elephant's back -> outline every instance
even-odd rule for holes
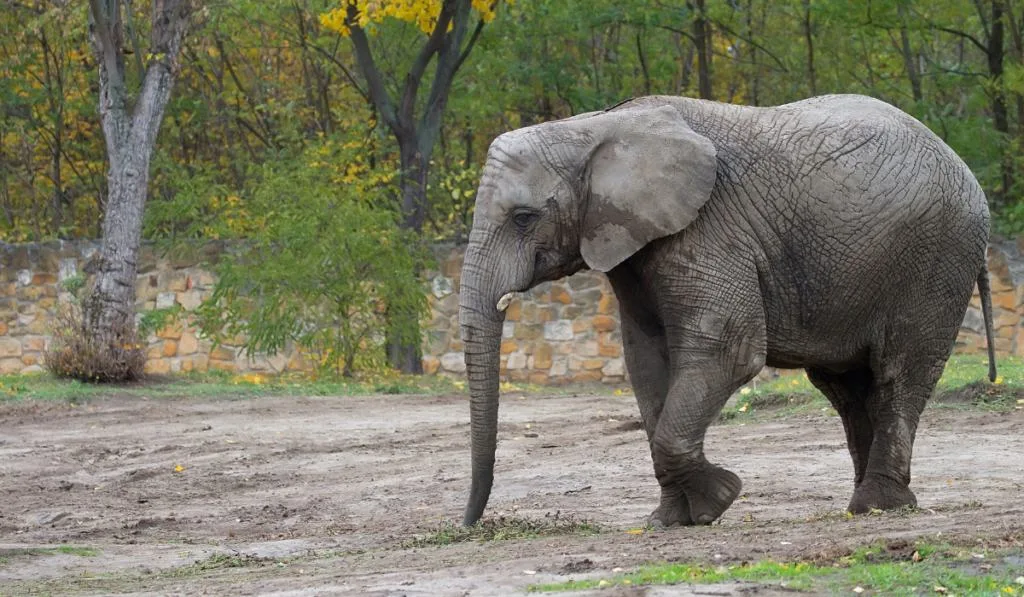
[[[945,212],[958,211],[966,218],[989,221],[985,194],[967,165],[947,144],[914,117],[883,101],[863,95],[839,94],[820,96],[772,107],[749,107],[688,98],[656,96],[634,100],[630,105],[658,103],[674,105],[694,130],[712,140],[719,152],[720,180],[746,185],[763,180],[776,187],[787,186],[813,202],[815,210],[828,203],[839,214],[850,212],[860,214],[873,209],[898,208],[897,217],[919,218],[934,210],[933,201],[942,201]],[[929,201],[916,201],[927,196]]]
[[[672,104],[695,131],[709,138],[717,148],[717,185],[699,217],[678,243],[707,244],[708,269],[753,266],[761,289],[767,329],[769,360],[784,366],[861,358],[877,334],[892,323],[920,316],[922,328],[941,320],[955,328],[961,316],[960,299],[965,303],[983,263],[990,223],[984,193],[965,163],[923,124],[888,104],[861,95],[823,96],[772,108],[745,107],[681,98],[645,98],[642,102]],[[728,256],[726,265],[716,257]],[[836,338],[845,339],[837,349]]]
[[[780,125],[792,135],[790,144],[781,143],[777,150],[798,166],[793,168],[809,184],[808,193],[817,202],[845,194],[845,201],[833,207],[841,212],[855,211],[860,213],[874,205],[890,218],[918,221],[939,215],[948,218],[957,214],[966,219],[988,221],[987,203],[982,188],[965,162],[937,135],[917,119],[890,104],[871,97],[847,94],[821,96],[764,110],[760,116]]]

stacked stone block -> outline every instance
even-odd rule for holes
[[[0,374],[41,372],[44,351],[48,345],[51,322],[61,299],[58,282],[75,275],[78,257],[83,253],[95,252],[95,246],[87,243],[75,245],[56,243],[12,245],[0,244]]]
[[[995,242],[988,250],[988,266],[993,307],[994,341],[997,354],[1010,354],[1024,356],[1024,328],[1021,315],[1024,311],[1024,236],[1012,241]],[[962,324],[955,350],[960,353],[981,353],[987,350],[984,332],[984,323],[979,295],[975,292]]]

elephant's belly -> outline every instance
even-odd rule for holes
[[[869,356],[869,341],[870,333],[864,328],[858,330],[836,329],[831,332],[826,331],[797,333],[787,332],[772,334],[769,329],[767,347],[766,366],[785,369],[814,367],[827,369],[837,373],[860,367],[867,364]]]

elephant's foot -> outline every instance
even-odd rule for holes
[[[705,525],[711,523],[722,515],[740,493],[742,484],[738,476],[726,469],[706,463],[697,470],[684,476],[667,487],[663,487],[661,503],[650,517],[650,524],[657,526],[692,525]]]
[[[869,513],[872,509],[885,510],[892,510],[906,506],[917,507],[916,495],[904,484],[887,477],[869,474],[857,485],[848,508],[851,513],[856,514]]]
[[[675,526],[689,526],[695,524],[690,516],[689,503],[685,495],[677,490],[668,490],[662,487],[661,501],[657,509],[648,517],[648,523],[654,528],[665,528]]]

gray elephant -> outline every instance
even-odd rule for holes
[[[909,485],[912,447],[919,417],[948,359],[975,284],[981,295],[989,347],[990,377],[995,378],[989,285],[985,262],[990,216],[982,189],[960,158],[920,122],[884,102],[861,96],[836,94],[770,108],[744,107],[677,97],[644,97],[598,112],[505,133],[491,144],[479,187],[475,215],[462,273],[460,318],[471,398],[472,488],[463,523],[472,524],[483,514],[493,483],[499,392],[499,347],[505,308],[515,292],[589,268],[606,273],[619,301],[625,358],[649,444],[662,499],[650,519],[655,525],[707,524],[720,517],[741,491],[737,475],[706,460],[703,446],[706,432],[731,394],[766,366],[803,369],[841,415],[854,468],[854,491],[848,509],[855,513],[917,504]]]

